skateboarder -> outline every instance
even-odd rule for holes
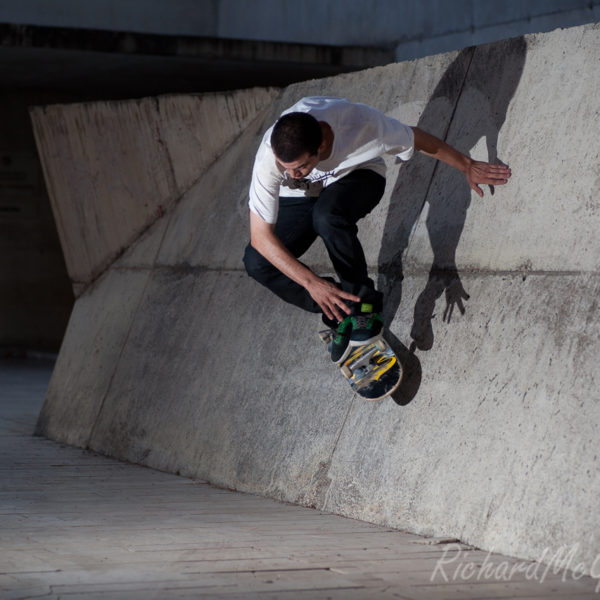
[[[244,262],[248,274],[285,301],[311,312],[322,313],[324,324],[338,331],[332,347],[331,359],[337,364],[342,362],[353,344],[367,343],[380,335],[383,325],[381,315],[383,298],[368,275],[366,262],[355,224],[378,204],[385,190],[385,164],[381,156],[389,153],[404,161],[409,160],[415,149],[450,165],[463,173],[471,189],[483,197],[482,184],[496,185],[505,184],[512,173],[508,167],[474,160],[420,129],[403,124],[371,107],[339,98],[325,97],[305,97],[285,111],[278,120],[265,134],[256,154],[249,194],[251,240],[245,251]],[[322,238],[339,281],[320,277],[298,260],[318,237]]]

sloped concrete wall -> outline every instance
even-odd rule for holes
[[[290,86],[202,173],[196,184],[78,299],[38,424],[38,433],[113,456],[235,488],[420,533],[455,537],[480,547],[526,558],[543,559],[566,545],[589,572],[600,551],[597,505],[600,489],[597,437],[600,419],[596,361],[600,353],[598,315],[598,146],[600,67],[600,27],[592,25]],[[244,275],[240,259],[247,239],[247,189],[255,150],[263,132],[286,106],[307,94],[331,94],[366,102],[408,123],[418,124],[476,157],[504,161],[513,167],[512,181],[480,199],[471,193],[460,175],[422,155],[401,166],[390,165],[385,199],[360,227],[371,270],[385,293],[389,337],[401,356],[407,373],[395,398],[372,404],[354,398],[317,341],[318,318],[282,304]],[[303,260],[325,273],[329,267],[321,246],[316,245]]]
[[[31,109],[32,122],[69,275],[77,295],[101,273],[185,192],[206,166],[219,157],[229,145],[269,102],[276,92],[267,88],[222,94],[207,94],[195,96],[168,96],[123,102],[107,102],[39,107]]]

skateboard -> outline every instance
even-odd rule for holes
[[[396,355],[384,338],[380,336],[375,342],[353,347],[347,358],[338,366],[342,374],[348,381],[353,391],[366,400],[373,401],[381,399],[392,394],[400,384],[403,372],[401,364]],[[333,330],[328,329],[319,332],[320,340],[329,346],[337,333]]]

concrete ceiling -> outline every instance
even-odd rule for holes
[[[284,86],[297,81],[327,76],[393,61],[393,50],[366,48],[347,48],[280,43],[197,38],[26,26],[0,25],[0,89],[7,91],[21,90],[50,92],[80,99],[130,98],[167,93],[191,93],[244,88],[256,86]]]

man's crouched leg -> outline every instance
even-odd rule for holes
[[[320,313],[321,309],[304,288],[289,278],[276,268],[249,244],[246,248],[243,260],[246,270],[249,276],[268,289],[284,301],[311,313]]]

